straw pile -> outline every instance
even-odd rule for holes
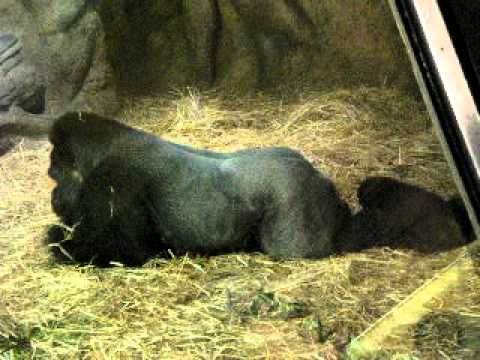
[[[0,359],[297,359],[339,359],[349,341],[457,256],[460,250],[433,256],[421,256],[413,252],[379,249],[321,260],[274,262],[260,254],[233,254],[208,258],[193,256],[169,259],[154,259],[138,270],[120,267],[104,270],[89,267],[52,265],[40,242],[46,226],[57,220],[50,210],[49,197],[53,185],[46,175],[50,147],[46,145],[32,151],[21,144],[14,151],[0,159]],[[334,179],[344,197],[355,207],[355,188],[366,176],[382,174],[417,183],[443,194],[455,192],[449,170],[422,105],[391,90],[362,88],[324,93],[310,93],[282,99],[260,94],[251,98],[228,98],[215,93],[199,93],[193,89],[178,91],[165,98],[124,98],[125,108],[120,117],[133,125],[182,143],[224,151],[254,146],[285,145],[299,150],[320,169]],[[465,358],[473,354],[472,345],[466,345],[459,333],[444,326],[452,313],[480,317],[479,278],[469,274],[459,288],[446,300],[431,305],[439,313],[410,331],[416,347],[400,345],[379,355],[379,359],[399,358],[408,354],[422,359]]]

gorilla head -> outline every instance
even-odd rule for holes
[[[420,187],[408,184],[387,177],[372,177],[365,180],[360,186],[357,192],[358,199],[362,208],[344,228],[336,240],[338,248],[343,251],[356,251],[376,246],[386,246],[411,249],[426,253],[451,249],[473,241],[473,229],[468,218],[468,215],[461,199],[455,198],[444,200],[440,196]]]
[[[261,250],[275,258],[300,257],[321,258],[333,253],[332,239],[350,213],[348,206],[340,198],[332,182],[317,171],[298,153],[286,148],[247,149],[231,153],[218,153],[170,143],[150,134],[130,128],[115,121],[88,113],[68,113],[57,120],[50,134],[50,140],[53,145],[49,175],[58,183],[52,194],[52,207],[65,226],[55,225],[50,229],[47,242],[52,245],[53,254],[60,260],[70,259],[106,266],[113,260],[128,265],[139,265],[151,257],[169,249],[178,254],[189,252],[204,254],[214,254],[232,251]],[[71,232],[63,230],[66,226],[72,228]]]

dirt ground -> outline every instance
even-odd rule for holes
[[[21,144],[0,159],[0,359],[342,359],[346,344],[459,255],[464,249],[429,256],[385,248],[319,260],[275,262],[261,254],[234,254],[206,258],[192,255],[174,259],[155,259],[138,269],[119,267],[109,269],[53,265],[41,243],[46,226],[57,221],[50,208],[50,194],[53,184],[47,175],[50,145],[40,143],[34,148]],[[283,145],[298,149],[318,168],[332,178],[352,207],[356,207],[355,188],[366,176],[385,175],[422,185],[443,195],[456,193],[449,170],[422,104],[389,89],[359,88],[325,93],[304,93],[288,99],[274,98],[262,94],[249,98],[227,98],[215,93],[200,93],[190,88],[163,98],[124,98],[125,107],[120,117],[134,126],[154,132],[171,140],[200,147],[225,151],[253,146]],[[433,315],[414,328],[407,329],[405,341],[398,341],[396,346],[378,354],[377,359],[475,359],[472,345],[464,340],[463,316],[480,317],[479,278],[466,272],[463,280],[446,298],[435,299],[431,305]]]

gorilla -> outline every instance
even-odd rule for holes
[[[353,217],[348,206],[340,197],[333,183],[319,172],[300,154],[288,148],[245,149],[231,153],[220,153],[173,143],[96,114],[70,112],[57,119],[48,137],[53,145],[49,174],[57,183],[52,195],[52,208],[63,224],[51,226],[45,241],[58,261],[73,261],[105,267],[116,261],[128,266],[141,265],[152,257],[170,252],[179,255],[189,252],[208,255],[239,251],[262,251],[274,258],[320,258],[339,253],[359,251],[373,247],[385,246],[415,250],[425,253],[447,250],[473,241],[474,234],[461,198],[445,199],[423,188],[384,177],[370,177],[360,185],[357,194],[361,209]]]
[[[351,220],[345,224],[335,241],[337,250],[343,252],[358,251],[372,247],[387,246],[394,248],[412,249],[422,253],[430,253],[447,250],[464,245],[474,240],[474,233],[462,200],[457,196],[446,201],[438,195],[420,187],[385,177],[372,177],[365,180],[358,189],[357,194],[361,210],[355,214]]]
[[[166,141],[158,137],[95,114],[70,112],[58,118],[50,132],[49,139],[53,145],[49,175],[57,184],[52,193],[52,208],[63,224],[51,226],[45,240],[57,260],[108,266],[113,262],[120,262],[127,266],[141,265],[150,258],[170,251],[179,255],[189,252],[208,255],[237,251],[261,251],[276,259],[289,258],[322,258],[334,253],[333,239],[351,215],[349,207],[340,197],[333,183],[313,167],[302,155],[288,148],[249,149],[228,153],[200,150]]]

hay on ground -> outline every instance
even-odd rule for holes
[[[234,254],[206,258],[189,255],[172,259],[154,259],[138,270],[119,267],[104,270],[88,267],[52,265],[40,242],[46,226],[56,220],[50,209],[49,198],[53,183],[47,177],[49,146],[33,151],[21,146],[0,159],[0,304],[7,310],[10,327],[0,323],[0,359],[138,359],[338,359],[351,338],[359,334],[457,256],[461,249],[428,257],[409,251],[378,249],[320,260],[273,261],[261,254]],[[164,98],[126,98],[122,118],[135,126],[160,134],[166,138],[200,147],[225,151],[253,146],[285,145],[299,150],[338,185],[342,195],[355,207],[355,188],[365,177],[378,174],[392,176],[419,184],[445,195],[455,192],[448,168],[422,105],[391,90],[362,88],[324,93],[301,94],[294,98],[280,99],[261,94],[251,98],[232,99],[213,93],[202,93],[189,89]],[[464,345],[447,347],[429,318],[420,330],[411,331],[418,340],[416,349],[398,346],[382,358],[398,358],[402,354],[411,354],[423,359],[447,358],[460,352],[468,359]],[[437,299],[431,307],[441,314],[480,314],[479,279],[467,274],[460,288],[447,299]]]

